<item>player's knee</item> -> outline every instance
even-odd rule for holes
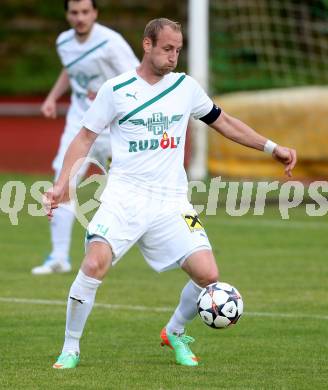
[[[94,277],[98,279],[102,279],[105,275],[110,265],[110,259],[103,256],[97,256],[93,254],[94,255],[88,255],[84,260],[82,266],[82,270],[88,275],[92,277]]]
[[[206,272],[199,277],[198,283],[201,287],[205,287],[210,284],[213,283],[217,282],[219,278],[219,273],[217,269],[211,269]]]
[[[89,275],[92,274],[90,275],[98,274],[102,267],[99,261],[97,261],[97,259],[90,257],[89,257],[84,261],[83,268],[87,269]]]
[[[219,271],[217,266],[215,262],[213,262],[211,263],[206,265],[208,266],[204,268],[201,277],[202,275],[202,286],[204,287],[212,283],[214,283],[218,281],[219,279]]]

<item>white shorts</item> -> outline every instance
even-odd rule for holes
[[[187,257],[199,249],[212,249],[205,231],[193,207],[187,200],[179,201],[174,201],[151,199],[146,196],[129,191],[122,192],[114,190],[107,202],[103,202],[89,224],[86,235],[86,245],[93,241],[107,241],[111,246],[113,253],[113,264],[117,263],[132,246],[137,243],[147,263],[156,271],[160,272],[179,267]]]
[[[66,124],[64,131],[61,137],[60,142],[59,148],[56,156],[52,163],[52,167],[55,172],[55,180],[57,179],[60,173],[63,163],[64,158],[67,150],[70,144],[81,128],[79,125]],[[105,132],[100,134],[92,146],[89,152],[88,157],[92,158],[96,160],[106,169],[108,159],[111,157],[110,136],[109,130],[105,130]],[[83,164],[79,171],[79,177],[82,177],[86,172],[90,164],[86,163],[87,164]]]

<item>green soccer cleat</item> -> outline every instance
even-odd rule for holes
[[[174,350],[177,364],[188,366],[198,366],[198,360],[191,350],[188,344],[194,342],[194,338],[191,337],[184,334],[180,335],[171,334],[166,331],[166,328],[163,328],[160,335],[161,339],[162,339],[161,346],[165,346],[166,345],[173,350]]]
[[[58,358],[56,362],[53,366],[53,368],[58,369],[70,369],[75,368],[78,364],[80,360],[79,354],[78,353],[73,351],[68,351],[70,352],[62,352],[60,356]]]

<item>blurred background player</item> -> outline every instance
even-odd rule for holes
[[[57,49],[63,68],[56,82],[48,95],[41,108],[43,115],[48,118],[55,118],[57,114],[56,101],[71,88],[71,102],[66,119],[66,125],[60,141],[60,145],[52,166],[55,172],[55,179],[57,179],[62,166],[64,155],[70,143],[80,129],[80,121],[94,99],[100,86],[108,79],[118,75],[137,66],[139,62],[129,45],[120,34],[95,22],[98,15],[96,0],[65,0],[65,7],[67,20],[72,28],[60,34],[56,41]],[[75,218],[74,211],[74,200],[60,204],[50,225],[52,245],[52,251],[42,265],[33,268],[31,273],[36,275],[67,272],[71,270],[69,253],[73,223]],[[97,159],[102,165],[106,165],[110,152],[109,130],[105,130],[94,145],[89,156]],[[79,177],[87,171],[87,164],[79,172]]]

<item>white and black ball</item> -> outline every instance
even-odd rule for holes
[[[200,294],[197,301],[198,313],[205,324],[216,329],[221,329],[237,323],[243,312],[243,303],[242,296],[236,288],[227,283],[220,282],[216,282],[205,287]]]

